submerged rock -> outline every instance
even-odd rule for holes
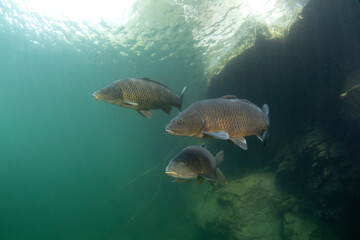
[[[347,187],[344,181],[346,177],[357,181],[360,169],[354,166],[355,162],[349,162],[351,155],[347,146],[342,142],[336,139],[329,138],[324,131],[317,129],[302,138],[298,139],[283,148],[274,159],[276,166],[276,179],[282,188],[292,193],[312,194],[317,198],[327,198],[329,194],[341,194],[345,191]]]
[[[275,185],[275,175],[271,172],[267,170],[262,170],[250,174],[242,178],[234,180],[229,180],[229,183],[220,189],[213,191],[203,188],[203,190],[191,192],[191,202],[192,210],[197,218],[201,227],[208,231],[210,231],[215,238],[238,239],[264,239],[274,239],[272,240],[282,239],[282,223],[281,212],[283,208],[282,204],[287,198],[279,188]]]
[[[356,216],[357,208],[360,198],[358,188],[360,181],[360,158],[359,149],[354,145],[349,145],[341,139],[333,138],[324,130],[320,129],[316,129],[302,137],[298,138],[281,149],[273,160],[275,164],[276,176],[276,181],[279,185],[286,193],[296,196],[299,200],[295,207],[286,211],[283,221],[283,226],[285,239],[343,239],[343,237],[333,238],[338,234],[343,234],[343,236],[350,236],[355,233],[348,233],[343,229],[346,229],[349,221]],[[329,233],[327,238],[322,237],[326,232]],[[346,215],[349,219],[343,220]]]

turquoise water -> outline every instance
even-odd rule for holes
[[[119,78],[138,76],[150,77],[166,84],[178,94],[184,86],[188,85],[187,98],[186,102],[191,101],[189,95],[194,93],[195,84],[189,83],[202,75],[201,65],[189,69],[181,59],[171,58],[165,63],[148,63],[146,53],[140,58],[133,59],[128,56],[117,55],[107,51],[97,54],[83,46],[80,53],[71,46],[65,44],[49,47],[47,42],[41,36],[35,39],[44,42],[45,47],[33,43],[23,34],[25,30],[12,25],[1,17],[0,62],[0,107],[1,111],[0,120],[0,192],[0,239],[111,239],[119,236],[123,239],[141,239],[148,238],[167,239],[174,237],[172,231],[164,231],[163,223],[168,221],[168,228],[178,232],[175,238],[195,238],[196,234],[178,231],[178,227],[192,229],[192,220],[186,212],[185,197],[163,172],[168,160],[185,145],[181,140],[174,138],[165,132],[165,126],[170,119],[164,112],[154,111],[153,118],[149,120],[142,117],[135,111],[95,101],[92,96],[93,92]],[[148,173],[137,180],[143,173]],[[135,68],[132,60],[137,63]]]
[[[167,162],[187,145],[204,143],[214,155],[222,148],[225,152],[225,160],[221,167],[230,183],[249,175],[260,168],[268,168],[276,177],[278,186],[288,195],[284,200],[299,198],[296,206],[281,209],[276,217],[282,230],[286,212],[296,217],[312,213],[311,218],[323,224],[306,239],[324,239],[333,233],[327,229],[340,229],[333,239],[355,239],[359,234],[358,205],[360,198],[358,188],[360,181],[358,116],[349,114],[359,99],[354,90],[345,108],[346,113],[338,114],[342,107],[339,95],[350,87],[359,83],[359,32],[354,24],[360,17],[360,7],[349,0],[344,5],[332,0],[328,9],[326,0],[311,4],[300,18],[297,14],[308,1],[277,1],[288,5],[274,4],[269,0],[266,7],[281,6],[283,17],[273,14],[266,20],[279,19],[288,25],[278,24],[267,30],[257,24],[259,14],[249,15],[241,26],[231,22],[242,9],[231,5],[239,1],[227,1],[224,6],[213,1],[135,1],[129,17],[123,11],[120,20],[103,18],[98,22],[68,18],[60,19],[41,13],[26,11],[14,2],[1,0],[0,18],[0,239],[82,239],[86,240],[139,239],[246,239],[232,237],[231,218],[222,222],[220,218],[206,219],[216,210],[204,200],[204,209],[210,209],[209,214],[200,211],[203,199],[217,198],[222,210],[228,210],[228,205],[206,182],[194,189],[191,184],[173,183],[164,173]],[[174,108],[170,116],[159,110],[154,110],[152,119],[144,119],[136,111],[93,100],[92,93],[115,80],[129,77],[149,77],[166,85],[178,95],[186,85],[183,108],[200,99],[231,94],[254,101],[259,107],[266,102],[270,107],[270,140],[267,149],[254,137],[248,139],[249,151],[244,151],[224,141],[215,141],[173,136],[165,132],[165,125],[179,112]],[[320,157],[314,162],[311,156],[323,153],[318,148],[325,143],[329,151],[340,145],[336,153],[325,160]],[[258,225],[245,222],[258,214],[252,209],[234,225]],[[288,42],[271,38],[286,35],[289,24],[295,19],[301,19],[289,33]],[[299,160],[290,173],[280,168],[293,159]],[[318,128],[327,134],[310,146],[300,145],[321,137],[317,135]],[[280,231],[282,236],[276,239],[298,239]],[[287,146],[296,146],[293,154],[286,155]],[[301,230],[305,234],[308,230],[306,223]]]

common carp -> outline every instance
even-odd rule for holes
[[[186,87],[184,87],[180,96],[178,96],[171,91],[167,86],[148,78],[129,78],[115,81],[107,86],[95,92],[93,95],[95,99],[103,101],[120,106],[137,110],[141,115],[147,118],[151,118],[152,116],[150,109],[161,109],[166,113],[170,114],[172,107],[177,107],[181,112],[182,101],[183,103],[183,97]]]
[[[169,122],[166,127],[166,131],[171,134],[201,138],[210,138],[228,140],[242,148],[247,150],[247,143],[244,137],[252,135],[256,135],[261,141],[264,141],[268,133],[269,123],[269,107],[265,103],[261,109],[249,101],[244,99],[239,99],[232,95],[228,95],[220,98],[204,100],[199,101],[194,103]]]
[[[195,146],[189,146],[184,149],[176,156],[171,160],[166,168],[165,172],[166,174],[175,178],[174,182],[181,181],[185,181],[193,179],[197,179],[196,185],[200,184],[204,179],[209,181],[213,186],[216,180],[221,184],[225,184],[226,180],[224,175],[218,167],[218,166],[223,160],[224,156],[224,152],[220,151],[215,157],[203,146]]]

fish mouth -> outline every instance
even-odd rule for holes
[[[176,132],[175,132],[171,130],[166,129],[166,130],[169,134],[176,135]]]
[[[166,126],[166,130],[165,128],[166,132],[168,132],[169,134],[176,135],[176,132],[172,130],[167,127]]]
[[[171,171],[165,171],[165,175],[166,174],[170,176],[179,176],[179,174],[177,172],[173,171],[169,170]]]
[[[96,100],[100,100],[100,96],[95,93],[94,92],[93,96],[95,99]]]

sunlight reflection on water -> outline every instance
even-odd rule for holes
[[[166,0],[150,1],[144,0],[120,1],[114,0],[92,1],[79,0],[75,1],[67,0],[57,1],[35,0],[0,0],[2,7],[0,14],[13,28],[20,28],[32,43],[45,47],[69,45],[78,51],[89,50],[96,54],[111,51],[121,56],[150,56],[149,61],[160,62],[172,57],[180,57],[189,59],[189,64],[193,64],[194,53],[201,58],[204,66],[204,73],[206,80],[217,74],[230,60],[254,45],[256,38],[260,36],[268,39],[285,37],[292,23],[296,21],[303,7],[310,0],[261,0],[255,1],[249,0],[199,1],[177,0]]]

